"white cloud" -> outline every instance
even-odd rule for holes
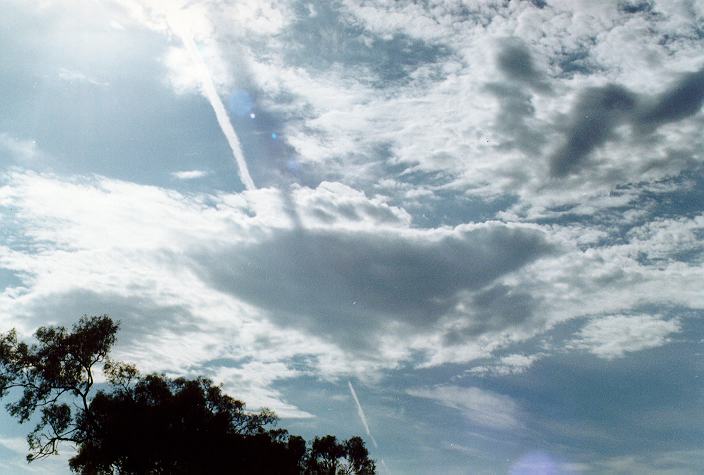
[[[172,172],[171,175],[173,177],[180,180],[190,180],[202,178],[210,174],[206,171],[200,170],[186,170],[182,171]]]
[[[502,376],[520,374],[525,372],[538,360],[545,355],[541,354],[527,355],[519,354],[509,354],[498,359],[497,363],[472,367],[466,372],[476,375],[493,375]]]
[[[425,175],[430,178],[419,191],[425,196],[436,191],[453,191],[485,202],[509,194],[520,198],[502,217],[529,220],[567,214],[585,215],[600,209],[632,205],[639,193],[612,193],[617,185],[637,180],[655,181],[678,173],[692,164],[703,144],[699,124],[691,118],[659,131],[656,140],[646,140],[629,130],[616,130],[619,138],[594,149],[583,172],[555,181],[550,175],[548,156],[559,147],[566,122],[584,89],[619,83],[648,99],[664,91],[681,73],[698,69],[703,40],[695,36],[698,12],[680,1],[654,5],[657,15],[631,15],[612,2],[550,2],[542,9],[530,2],[488,3],[461,6],[450,3],[412,4],[405,2],[343,2],[340,8],[317,12],[316,20],[336,22],[336,31],[351,30],[348,37],[309,24],[309,34],[298,31],[309,15],[299,15],[289,1],[271,5],[253,1],[196,3],[155,0],[119,0],[140,24],[161,32],[188,27],[220,94],[238,87],[256,90],[257,105],[283,120],[285,139],[314,176],[369,191],[391,167],[402,184],[416,188]],[[533,66],[553,94],[526,88],[502,72],[497,58],[507,38],[521,39],[531,57]],[[175,45],[166,56],[171,85],[180,92],[197,90],[200,83],[183,47]],[[306,48],[311,32],[321,35],[323,49],[312,59],[299,53]],[[399,81],[383,80],[389,69],[408,59]],[[369,43],[374,45],[375,56],[364,62]],[[677,49],[659,39],[677,39]],[[415,50],[422,60],[408,55]],[[393,197],[394,189],[382,189]]]
[[[4,150],[10,154],[11,158],[21,163],[26,166],[30,164],[37,159],[44,156],[43,152],[38,147],[36,140],[21,139],[7,133],[0,133],[0,151]]]
[[[464,387],[447,385],[428,388],[418,388],[406,390],[408,394],[415,397],[430,399],[440,404],[460,411],[470,422],[486,428],[490,428],[498,430],[514,430],[522,428],[520,408],[510,397],[486,390],[474,387]]]
[[[677,319],[664,320],[658,317],[647,315],[613,315],[592,320],[579,331],[576,338],[569,345],[573,348],[585,349],[599,357],[609,359],[623,357],[625,353],[634,352],[657,347],[666,344],[672,334],[680,331],[681,327]]]
[[[355,374],[369,379],[411,357],[415,348],[431,357],[443,350],[430,344],[428,320],[464,318],[452,312],[452,302],[467,288],[479,288],[547,251],[541,232],[531,226],[490,223],[424,230],[411,228],[407,212],[340,183],[323,183],[318,188],[292,187],[287,199],[278,190],[264,189],[235,194],[184,195],[171,190],[96,177],[67,180],[50,175],[16,171],[5,175],[0,191],[1,216],[8,224],[4,245],[0,246],[0,266],[19,275],[21,285],[7,287],[0,296],[4,327],[15,326],[28,333],[39,323],[68,323],[82,313],[110,313],[124,322],[118,357],[138,362],[147,371],[197,372],[212,360],[252,358],[253,363],[221,368],[213,373],[226,382],[244,381],[243,371],[261,362],[268,379],[239,391],[255,399],[249,404],[274,406],[289,415],[304,414],[276,397],[281,394],[268,388],[276,379],[298,377],[287,365],[297,355],[306,357],[310,371],[330,377]],[[473,348],[486,356],[486,343],[476,343]],[[434,282],[423,282],[431,268]],[[181,351],[182,341],[188,341],[189,351]],[[376,262],[364,265],[373,255]]]
[[[64,68],[60,68],[58,72],[58,77],[63,81],[74,83],[80,83],[104,87],[109,86],[108,82],[98,80],[80,71]]]
[[[1,445],[11,451],[18,453],[26,453],[28,446],[26,439],[22,437],[0,437],[0,445]]]
[[[285,418],[310,418],[315,417],[310,413],[286,402],[281,392],[271,388],[273,382],[298,377],[301,373],[290,368],[290,366],[280,361],[250,361],[237,368],[227,367],[220,367],[215,374],[216,379],[225,382],[224,387],[228,394],[235,394],[239,398],[249,403],[249,409],[257,409],[266,408],[274,410],[278,416]]]

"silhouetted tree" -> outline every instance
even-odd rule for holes
[[[19,399],[6,405],[10,413],[24,423],[38,412],[39,421],[28,437],[30,453],[26,458],[31,461],[58,453],[58,443],[65,442],[75,444],[78,453],[69,460],[71,470],[85,474],[164,474],[239,473],[327,475],[374,474],[374,465],[361,438],[353,437],[341,443],[333,436],[316,437],[309,450],[304,439],[275,427],[276,417],[272,411],[248,412],[243,403],[225,394],[207,378],[171,378],[157,374],[141,375],[133,365],[111,361],[108,356],[119,326],[106,315],[83,318],[69,331],[62,327],[41,327],[35,334],[37,342],[31,345],[19,341],[14,330],[0,336],[0,398],[17,389],[22,392]],[[96,364],[101,364],[108,383],[95,390],[94,373]]]
[[[324,475],[371,475],[375,473],[375,463],[369,459],[367,450],[362,439],[358,437],[353,437],[346,441],[338,442],[335,436],[327,435],[323,437],[316,437],[313,441],[312,446],[307,458],[306,473]]]
[[[34,333],[38,343],[31,345],[18,341],[15,329],[0,337],[0,397],[5,396],[10,389],[17,388],[23,392],[20,399],[7,405],[8,412],[24,423],[39,409],[40,421],[28,437],[30,453],[26,458],[30,461],[57,453],[57,443],[64,441],[80,444],[82,440],[77,416],[90,420],[89,396],[94,385],[94,365],[107,361],[107,356],[114,342],[118,326],[107,315],[90,318],[84,316],[73,328],[73,332],[69,332],[63,327],[41,327]],[[67,402],[73,402],[74,409]]]

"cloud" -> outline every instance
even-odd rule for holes
[[[44,154],[37,145],[36,140],[31,140],[21,139],[7,133],[0,133],[0,150],[4,150],[9,153],[11,158],[25,165],[31,164],[35,160],[44,156]]]
[[[170,21],[189,19],[199,49],[220,95],[243,88],[256,97],[257,115],[276,123],[283,160],[249,163],[268,185],[281,179],[312,184],[325,180],[342,182],[369,193],[377,189],[379,176],[394,174],[402,187],[434,192],[441,190],[488,203],[508,194],[517,198],[524,210],[540,212],[548,194],[556,207],[608,195],[611,188],[647,170],[646,180],[656,180],[688,168],[696,158],[696,127],[685,127],[639,140],[624,124],[636,129],[641,106],[667,94],[652,85],[667,84],[673,72],[698,68],[697,39],[677,32],[690,31],[696,22],[675,5],[658,5],[649,15],[629,13],[630,8],[606,3],[585,4],[520,2],[467,5],[366,2],[363,6],[350,2],[315,8],[316,15],[307,7],[287,2],[260,8],[250,2],[197,4],[121,0],[144,25],[166,33]],[[576,108],[581,98],[597,90],[606,95],[608,86],[619,87],[638,98],[638,111],[619,113],[586,101],[598,118],[582,120],[584,110]],[[171,83],[184,90],[199,86],[186,50],[173,47],[169,63]],[[269,136],[265,121],[256,121],[252,136]],[[306,54],[314,44],[325,44],[320,55]],[[660,38],[682,38],[675,49]]]
[[[514,38],[504,41],[501,47],[497,58],[497,62],[500,70],[507,78],[523,84],[540,92],[546,92],[550,90],[549,86],[545,81],[545,75],[535,67],[531,54],[527,46],[518,39]]]
[[[442,405],[459,410],[468,421],[482,427],[504,431],[514,431],[522,428],[521,415],[521,410],[515,401],[509,397],[491,391],[473,387],[465,387],[446,385],[429,388],[416,388],[405,391],[411,396],[433,400]]]
[[[280,230],[256,243],[208,249],[198,258],[200,275],[217,288],[249,303],[268,310],[272,319],[281,325],[292,325],[331,339],[346,349],[370,351],[377,346],[377,336],[394,324],[402,329],[428,329],[458,306],[464,292],[478,289],[550,252],[551,247],[538,231],[497,223],[463,226],[451,230],[352,232],[333,230]],[[511,318],[493,321],[494,315],[477,320],[475,331],[480,334],[486,327],[495,329],[514,324]]]
[[[27,440],[23,437],[0,437],[0,445],[13,452],[24,454],[27,450]]]
[[[274,382],[299,377],[302,373],[292,368],[286,362],[262,360],[258,361],[247,361],[240,365],[235,367],[226,366],[220,367],[213,373],[218,381],[224,381],[225,390],[230,394],[235,394],[244,401],[250,401],[247,408],[254,409],[268,408],[274,410],[279,417],[294,419],[304,419],[313,418],[314,415],[291,404],[285,402],[283,394],[278,390],[272,388]]]
[[[638,122],[640,127],[653,129],[661,125],[682,120],[695,114],[699,111],[704,103],[704,68],[697,71],[684,74],[666,90],[645,106],[637,117]]]
[[[210,174],[206,171],[200,170],[186,170],[182,171],[172,172],[171,175],[173,177],[180,180],[190,180],[202,178]]]
[[[58,72],[58,77],[63,81],[71,83],[80,83],[87,84],[95,86],[105,87],[109,86],[109,82],[101,81],[89,76],[84,73],[80,71],[64,68],[60,68]]]
[[[579,170],[585,160],[594,149],[604,144],[612,137],[613,129],[627,119],[630,112],[634,110],[637,100],[635,95],[622,86],[611,84],[600,88],[590,88],[583,92],[571,112],[570,124],[565,136],[565,142],[550,158],[550,174],[555,177],[562,177]]]
[[[562,177],[581,170],[588,156],[596,149],[615,137],[614,129],[624,123],[631,125],[637,130],[650,132],[667,123],[683,120],[697,113],[704,102],[704,69],[686,74],[655,98],[637,94],[618,84],[611,84],[596,88],[589,88],[581,93],[571,112],[570,123],[565,134],[565,142],[550,156],[550,172],[553,177]]]
[[[501,83],[494,82],[486,85],[486,90],[494,94],[501,107],[496,116],[496,128],[502,132],[502,142],[499,148],[509,149],[517,148],[527,153],[539,154],[546,140],[542,133],[531,126],[529,120],[535,116],[535,108],[530,94],[521,88]]]
[[[573,348],[586,349],[600,358],[611,359],[623,357],[626,353],[640,351],[661,346],[667,343],[671,334],[679,332],[681,328],[679,321],[675,319],[665,320],[658,317],[647,315],[613,315],[592,320],[579,331],[575,339],[568,345]]]
[[[510,354],[500,358],[494,364],[482,365],[473,367],[466,371],[470,374],[482,376],[487,375],[501,376],[521,374],[526,372],[534,363],[544,356],[543,354],[526,355],[522,354]]]
[[[539,297],[523,292],[518,288],[514,288],[504,284],[496,284],[496,285],[484,287],[462,303],[462,309],[468,316],[444,334],[444,343],[449,346],[462,345],[467,341],[488,333],[499,333],[503,330],[520,328],[526,324],[533,323],[534,313],[539,306]]]
[[[481,296],[488,286],[554,251],[544,234],[535,227],[494,222],[433,229],[413,229],[407,212],[339,183],[323,183],[318,188],[295,187],[287,194],[269,188],[240,194],[184,195],[171,190],[96,177],[65,180],[49,175],[16,172],[6,175],[0,194],[3,213],[13,225],[4,232],[22,237],[23,246],[14,248],[12,237],[0,250],[0,266],[17,274],[23,283],[7,288],[0,299],[0,308],[29,331],[36,325],[57,318],[55,309],[62,307],[61,322],[85,311],[114,311],[130,331],[123,352],[128,358],[151,362],[151,370],[185,368],[225,357],[275,355],[278,362],[297,355],[308,355],[315,370],[327,374],[367,374],[409,358],[413,347],[430,356],[444,349],[427,347],[428,339],[417,337],[445,331],[437,323],[458,321],[473,328],[471,336],[515,326],[514,318],[466,307],[476,293],[475,306],[484,305]],[[190,337],[200,351],[175,352],[169,342]]]

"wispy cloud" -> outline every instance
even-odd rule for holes
[[[594,319],[585,325],[569,345],[574,348],[585,349],[599,357],[607,359],[619,358],[630,352],[635,352],[664,345],[669,341],[669,336],[681,329],[680,322],[676,319],[665,320],[656,316],[646,315],[613,315]]]
[[[38,146],[36,140],[21,139],[7,133],[0,133],[0,150],[4,149],[5,151],[9,152],[13,159],[21,162],[25,165],[43,155]]]
[[[109,86],[108,82],[99,80],[84,73],[80,71],[64,68],[60,68],[58,72],[58,77],[62,80],[67,82],[89,84],[89,85],[105,87]]]
[[[475,387],[465,387],[446,385],[429,388],[416,388],[407,390],[408,394],[415,397],[429,399],[448,407],[459,410],[470,422],[483,427],[499,430],[515,430],[524,426],[520,420],[520,410],[518,406],[510,397]]]
[[[466,372],[475,375],[493,375],[500,376],[521,374],[525,372],[539,359],[545,355],[541,354],[528,355],[518,354],[511,354],[499,358],[496,363],[477,366],[471,368]]]

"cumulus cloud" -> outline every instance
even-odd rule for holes
[[[592,320],[581,329],[570,345],[572,348],[586,349],[600,358],[611,359],[622,357],[627,353],[653,348],[666,344],[673,333],[677,333],[681,329],[680,322],[676,319],[666,320],[655,316],[645,315],[613,315]]]
[[[440,404],[458,410],[471,423],[483,427],[498,430],[516,430],[522,427],[520,407],[514,400],[507,396],[475,387],[466,387],[446,385],[427,388],[414,388],[406,391],[411,396],[432,400]]]

